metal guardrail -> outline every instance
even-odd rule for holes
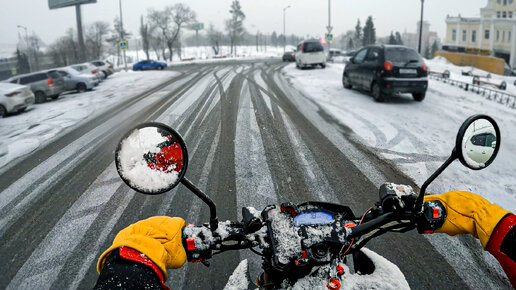
[[[486,97],[486,99],[491,100],[496,102],[507,106],[513,109],[516,109],[516,96],[503,92],[482,86],[474,84],[470,84],[465,82],[454,80],[440,76],[436,75],[429,75],[429,78],[440,81],[444,83],[452,85],[465,90],[466,91],[470,91]]]

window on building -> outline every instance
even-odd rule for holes
[[[476,42],[476,30],[473,30],[472,33],[472,42]]]
[[[501,12],[499,11],[497,11],[497,18],[500,18],[501,14]]]
[[[484,37],[486,40],[490,38],[490,30],[485,30],[485,34]]]
[[[502,41],[505,41],[505,31],[506,30],[502,31]]]
[[[454,28],[452,31],[452,41],[456,41],[457,37],[457,32]]]
[[[503,5],[507,5],[507,0],[503,0]]]
[[[468,31],[464,30],[462,32],[462,41],[465,42],[467,41],[467,32]]]
[[[507,18],[507,16],[506,11],[503,11],[502,14],[502,18]]]
[[[512,41],[511,40],[511,31],[508,31],[508,42]]]
[[[513,12],[511,11],[508,12],[509,18],[512,18],[513,16]]]
[[[500,35],[499,30],[497,30],[496,33],[496,41],[499,41]]]

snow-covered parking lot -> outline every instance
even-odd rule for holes
[[[67,93],[62,95],[56,100],[31,106],[23,113],[0,119],[0,168],[4,167],[9,162],[21,156],[28,154],[57,136],[66,129],[70,129],[82,121],[94,118],[120,103],[152,88],[172,77],[177,73],[168,71],[162,72],[135,72],[130,71],[115,73],[93,90],[85,93]]]
[[[516,179],[514,173],[516,169],[516,136],[514,132],[516,125],[516,110],[486,99],[481,96],[431,79],[426,98],[423,102],[415,102],[410,95],[395,96],[384,103],[376,103],[369,93],[344,89],[341,80],[344,64],[329,64],[327,69],[297,70],[293,63],[284,68],[284,73],[296,87],[304,91],[306,96],[314,101],[344,125],[352,129],[358,140],[369,146],[382,157],[392,162],[420,186],[442,163],[450,154],[454,146],[457,132],[463,121],[472,114],[488,114],[495,118],[501,129],[501,148],[497,158],[490,167],[481,171],[471,171],[455,161],[427,190],[433,193],[441,193],[451,190],[466,190],[478,193],[492,201],[512,211],[516,211]],[[426,63],[432,68],[432,60]]]

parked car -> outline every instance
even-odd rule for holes
[[[25,110],[29,105],[34,104],[35,100],[34,94],[28,86],[2,82],[0,85],[0,118],[5,116],[11,113],[21,112]]]
[[[97,70],[104,74],[104,79],[108,77],[110,75],[114,73],[113,65],[106,61],[98,60],[94,61],[92,61],[89,63],[95,66],[96,66]]]
[[[97,67],[92,64],[88,63],[82,63],[84,64],[79,64],[68,66],[71,68],[75,70],[81,74],[88,74],[96,76],[97,80],[98,80],[97,85],[103,80],[103,75],[97,68]]]
[[[295,52],[291,51],[287,51],[283,54],[282,58],[283,62],[294,62],[296,60],[295,56]]]
[[[73,91],[84,92],[93,88],[97,82],[97,76],[89,74],[81,74],[75,70],[71,68],[66,67],[64,68],[57,69],[57,72],[64,78],[66,90],[69,91]]]
[[[36,103],[41,103],[45,102],[48,97],[53,99],[57,99],[61,93],[62,93],[66,90],[64,80],[62,76],[54,70],[47,70],[49,71],[44,71],[21,75],[15,76],[7,80],[7,82],[15,84],[25,85],[29,86],[31,90],[34,94]]]
[[[422,101],[425,97],[428,85],[427,72],[428,70],[421,56],[413,49],[404,46],[390,45],[380,45],[378,46],[371,46],[363,48],[356,53],[345,67],[342,78],[343,86],[348,89],[353,87],[370,91],[376,101],[381,102],[385,100],[385,97],[397,93],[411,93],[413,97],[416,101]]]
[[[474,160],[478,163],[486,163],[491,157],[496,146],[496,134],[492,126],[487,127],[475,128],[476,130],[471,133],[470,137],[467,137],[467,140],[464,145],[464,150],[470,159]]]
[[[296,58],[296,67],[302,69],[308,66],[315,66],[319,65],[323,68],[327,67],[326,66],[326,55],[323,47],[318,40],[306,40],[299,43],[297,47]]]
[[[343,54],[342,50],[338,49],[330,48],[332,49],[329,49],[327,57],[327,61],[333,61],[334,58],[344,56],[344,52]]]
[[[143,60],[133,65],[133,69],[134,71],[149,70],[162,70],[166,68],[167,66],[167,64],[165,63],[152,60]]]

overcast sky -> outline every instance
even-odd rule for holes
[[[324,34],[328,19],[328,1],[324,0],[240,0],[241,4],[246,15],[245,26],[249,32],[254,33],[258,30],[267,33],[274,31],[282,33],[282,15],[283,7],[292,6],[287,12],[287,34],[293,33],[303,36],[309,35],[314,36]],[[390,31],[415,32],[420,10],[420,0],[332,0],[332,23],[335,35],[353,29],[358,17],[363,24],[368,15],[373,15],[378,37],[388,35]],[[72,7],[49,11],[48,0],[0,0],[0,44],[12,44],[17,42],[18,32],[17,25],[27,26],[30,33],[35,32],[48,44],[63,35],[68,28],[76,26],[75,9]],[[220,29],[223,29],[224,20],[229,18],[229,7],[232,0],[185,0],[181,1],[163,0],[122,0],[124,26],[135,35],[138,31],[140,15],[145,14],[149,8],[160,9],[166,6],[180,2],[187,3],[197,14],[198,20],[206,24],[212,23]],[[431,30],[437,32],[444,39],[446,15],[479,16],[480,8],[486,6],[488,0],[426,0],[425,5],[425,19],[431,23]],[[118,0],[98,0],[96,4],[83,5],[83,25],[99,20],[111,22],[119,13]]]

